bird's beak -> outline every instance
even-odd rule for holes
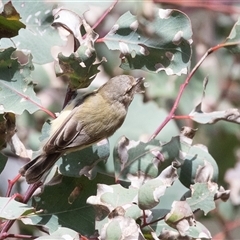
[[[136,80],[137,84],[139,84],[146,78],[140,77],[138,78],[136,78]]]
[[[141,87],[141,84],[145,78],[141,77],[137,78],[135,78],[136,82],[135,87],[136,85],[136,93],[143,93],[144,92]]]

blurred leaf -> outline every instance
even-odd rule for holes
[[[165,220],[168,225],[178,230],[181,235],[184,236],[186,235],[186,232],[193,223],[194,219],[193,217],[193,213],[190,207],[186,201],[174,201],[172,205],[172,208],[170,212],[166,215]]]
[[[3,113],[5,114],[0,114],[0,150],[1,150],[6,147],[7,142],[9,142],[12,137],[15,133],[15,127],[16,129],[15,122],[15,115],[12,113]]]
[[[51,27],[53,19],[52,13],[51,11],[54,5],[54,3],[38,1],[26,2],[17,1],[13,1],[13,5],[16,10],[21,16],[21,21],[26,25],[26,29],[20,29],[18,36],[11,38],[11,42],[8,38],[1,39],[0,44],[2,48],[6,48],[12,46],[17,46],[18,49],[26,49],[30,51],[33,57],[34,63],[44,64],[53,61],[53,58],[51,52],[51,47],[58,45],[62,45],[63,42],[60,38],[58,32]],[[6,0],[2,1],[5,2],[9,2]]]
[[[218,121],[222,120],[235,123],[240,124],[240,113],[238,109],[229,109],[222,111],[216,111],[208,113],[202,112],[199,104],[189,115],[189,116],[192,120],[202,124],[213,124],[217,122]]]
[[[74,39],[74,52],[75,52],[77,48],[81,45],[91,42],[93,43],[98,38],[98,34],[93,31],[93,30],[88,23],[84,19],[74,12],[67,9],[59,8],[61,9],[56,9],[54,12],[54,20],[52,26],[63,28],[68,31],[73,35]]]
[[[189,115],[190,118],[195,121],[202,124],[213,124],[217,122],[218,121],[222,120],[235,123],[240,123],[240,113],[238,109],[228,109],[224,111],[216,111],[208,113],[203,112],[202,109],[202,104],[203,100],[205,97],[206,88],[208,83],[208,78],[205,78],[203,82],[203,87],[202,98],[199,104],[193,109]]]
[[[214,200],[214,196],[217,191],[217,184],[201,183],[197,183],[191,186],[192,196],[186,200],[191,208],[193,212],[198,209],[200,209],[205,212],[204,213],[205,215],[210,211],[216,208]]]
[[[90,196],[96,194],[97,188],[97,184],[102,183],[109,184],[113,184],[113,178],[108,177],[105,175],[97,175],[96,179],[90,180],[85,177],[75,178],[63,177],[62,182],[56,185],[49,186],[45,186],[43,193],[38,195],[39,196],[34,197],[32,204],[38,212],[34,215],[33,214],[28,216],[23,220],[25,224],[38,225],[43,226],[48,228],[51,233],[57,230],[60,226],[70,228],[84,235],[93,235],[95,228],[95,215],[93,207],[86,203],[86,199]],[[76,198],[72,202],[72,194],[76,187],[79,189],[79,193],[75,196]]]
[[[233,205],[239,205],[240,203],[240,198],[239,194],[240,190],[240,183],[239,185],[240,179],[240,164],[238,161],[233,168],[228,169],[225,173],[224,179],[228,184],[231,191],[230,198],[232,202]]]
[[[14,54],[22,54],[21,52],[15,52],[15,48],[10,48],[0,51],[0,107],[0,113],[7,112],[12,112],[20,115],[26,109],[30,114],[38,110],[40,102],[36,96],[33,90],[33,85],[31,75],[31,71],[33,70],[32,59],[31,55],[24,55],[27,59],[26,63],[22,64],[18,61],[18,57],[14,57]]]
[[[74,12],[67,9],[61,8],[59,9],[55,9],[54,12],[54,20],[52,24],[52,26],[57,27],[61,27],[65,29],[71,33],[74,37],[75,38],[79,41],[78,45],[79,47],[79,43],[81,43],[83,39],[80,29],[81,28],[83,24],[83,20],[82,19],[79,15]]]
[[[188,236],[193,238],[194,239],[203,239],[205,240],[210,239],[208,240],[212,239],[211,233],[209,231],[201,222],[197,221],[196,222],[194,226],[190,226],[188,230],[187,229],[186,233]]]
[[[140,17],[138,18],[129,12],[128,12],[121,16],[110,32],[102,39],[107,45],[110,50],[121,50],[121,58],[122,62],[121,67],[126,70],[133,69],[142,69],[157,72],[164,70],[169,75],[175,74],[179,75],[187,73],[187,68],[189,64],[191,56],[191,47],[190,47],[192,31],[190,22],[187,16],[180,11],[167,9],[168,10],[160,9],[155,9],[152,21]]]
[[[21,22],[19,21],[20,17],[19,13],[16,10],[13,6],[11,1],[7,3],[4,6],[3,12],[0,15],[0,39],[6,37],[6,38],[10,38],[15,36],[18,35],[18,31],[22,28],[25,28],[25,25]]]
[[[117,216],[112,219],[110,219],[108,223],[104,225],[103,229],[101,231],[101,235],[100,233],[101,239],[123,239],[127,240],[136,239],[144,239],[140,237],[141,233],[137,224],[135,220],[128,217],[121,216]]]
[[[240,53],[240,47],[239,49],[240,41],[240,18],[238,18],[238,20],[234,25],[229,35],[226,39],[225,43],[230,44],[228,47],[228,45],[224,47],[226,48],[231,52],[235,54]]]
[[[75,240],[79,239],[80,240],[80,237],[78,232],[71,230],[73,229],[63,227],[59,227],[57,230],[49,235],[46,235],[41,237],[35,238],[38,240],[57,240],[55,239],[61,240],[65,240],[66,238],[70,240]]]
[[[194,225],[187,227],[189,228],[185,231],[185,235],[186,235],[189,237],[187,238],[192,237],[192,239],[201,239],[203,240],[212,239],[211,235],[208,229],[198,221],[194,221]],[[166,225],[162,224],[163,226],[159,236],[158,235],[159,239],[179,239],[184,238],[181,233],[180,233]]]
[[[1,197],[0,200],[0,207],[1,205],[0,214],[0,218],[5,219],[13,220],[21,217],[24,215],[29,214],[33,212],[33,208],[28,206],[29,205],[25,204],[15,201],[13,198],[9,197],[7,198]]]

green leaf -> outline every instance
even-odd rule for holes
[[[16,53],[14,48],[9,48],[4,50],[0,50],[0,107],[0,113],[8,112],[12,112],[20,115],[26,109],[30,114],[40,109],[40,101],[33,90],[33,85],[31,76],[31,72],[33,69],[32,59],[31,55],[25,55],[21,52],[17,51]],[[23,56],[27,59],[26,62],[21,64],[18,60],[18,56]]]
[[[201,145],[193,145],[189,150],[185,156],[184,154],[184,161],[181,167],[178,169],[179,179],[183,185],[189,188],[190,185],[195,183],[197,182],[201,182],[205,183],[209,181],[210,182],[217,182],[219,170],[218,171],[218,166],[216,162],[213,158],[208,152],[205,146]]]
[[[0,218],[11,220],[16,219],[22,216],[33,212],[33,208],[28,206],[27,204],[24,204],[16,201],[12,198],[8,197],[8,198],[1,197],[0,200],[0,207],[1,205],[0,212]]]
[[[124,188],[120,185],[110,185],[98,184],[98,189],[97,194],[96,196],[92,196],[88,198],[87,203],[93,205],[98,215],[98,220],[102,219],[107,215],[112,212],[118,207],[124,207],[125,213],[126,216],[135,218],[136,220],[140,215],[141,217],[141,212],[140,210],[133,202],[137,195],[137,190],[133,188],[130,187],[129,189]]]
[[[160,197],[164,195],[167,188],[168,187],[170,187],[177,178],[177,172],[175,167],[171,166],[169,166],[161,172],[161,174],[156,178],[148,181],[139,188],[138,197],[138,203],[140,208],[143,209],[150,209],[156,206],[159,202]]]
[[[0,15],[0,39],[5,37],[7,38],[11,38],[17,35],[19,30],[22,28],[25,28],[25,25],[21,22],[19,21],[20,17],[19,13],[16,10],[13,6],[11,2],[9,2],[4,5],[4,7],[3,11]]]
[[[58,239],[59,240],[70,239],[75,240],[80,239],[79,234],[78,232],[74,231],[71,229],[63,227],[59,227],[56,231],[52,233],[48,236],[44,235],[46,236],[39,237],[35,239],[40,240],[48,240],[46,239],[50,240],[50,239],[54,240]]]
[[[217,184],[199,183],[197,183],[191,186],[192,195],[191,198],[186,199],[193,212],[198,209],[199,209],[203,210],[205,215],[210,211],[216,208],[214,200],[214,196],[217,191]]]
[[[98,189],[97,194],[98,195],[89,197],[87,201],[89,204],[94,205],[98,213],[100,213],[102,209],[106,209],[104,211],[105,213],[109,213],[119,206],[125,206],[126,204],[130,204],[125,208],[127,214],[127,212],[128,207],[129,209],[133,203],[134,200],[137,195],[138,190],[130,187],[129,189],[125,188],[118,184],[119,185],[110,185],[98,184]],[[139,212],[139,207],[138,210]]]
[[[133,239],[143,239],[143,237],[136,222],[132,219],[128,217],[121,216],[117,216],[112,219],[106,224],[105,223],[104,227],[101,232],[101,239],[109,239],[113,240],[124,239],[128,240]]]
[[[186,232],[192,224],[194,219],[193,213],[190,207],[186,201],[174,201],[172,205],[172,208],[170,212],[165,216],[165,220],[168,225],[178,230],[179,233],[184,236]]]
[[[179,157],[179,153],[180,149],[183,153],[188,148],[187,144],[181,141],[179,137],[173,137],[172,140],[167,143],[161,145],[159,140],[154,139],[147,143],[131,141],[125,137],[122,137],[119,142],[117,146],[115,146],[114,153],[115,174],[116,180],[126,180],[131,181],[131,184],[136,187],[143,183],[147,179],[156,178],[164,168],[171,165],[172,161]]]
[[[240,18],[238,18],[238,20],[234,25],[230,33],[225,42],[226,44],[225,48],[226,48],[231,52],[235,54],[240,53],[240,46],[239,48],[240,42]]]
[[[189,116],[192,120],[202,124],[213,124],[221,120],[234,123],[240,124],[240,113],[238,109],[229,109],[222,111],[216,111],[208,113],[204,112],[202,112],[199,108],[195,108],[189,115]]]
[[[94,167],[101,161],[102,161],[106,160],[109,156],[109,144],[107,140],[103,140],[103,141],[81,150],[81,151],[74,152],[63,156],[59,162],[59,172],[63,175],[73,177],[79,177],[82,175],[84,175],[88,177],[93,177],[93,173],[92,172]]]
[[[7,146],[7,142],[9,142],[12,137],[16,132],[16,125],[15,127],[16,122],[15,115],[12,113],[3,113],[5,114],[0,114],[0,150],[1,150]]]
[[[141,139],[143,136],[145,140],[147,138],[154,132],[157,127],[165,118],[169,114],[166,110],[157,106],[157,104],[152,101],[143,104],[143,99],[141,95],[137,94],[134,98],[133,101],[129,107],[127,115],[125,120],[123,124],[109,139],[111,149],[110,152],[110,157],[103,169],[104,172],[108,171],[112,174],[115,174],[114,160],[112,160],[116,157],[112,155],[116,153],[114,151],[114,147],[121,137],[124,135],[130,139]],[[159,140],[166,142],[170,140],[172,136],[178,135],[179,130],[175,122],[171,121],[166,126],[159,134]],[[142,124],[142,122],[146,122],[149,124]]]
[[[202,111],[202,102],[205,96],[206,89],[208,82],[208,78],[205,78],[203,82],[203,88],[202,99],[198,105],[193,109],[189,115],[189,116],[192,120],[202,124],[213,124],[221,120],[240,124],[240,113],[238,109],[229,109],[222,111],[216,111],[207,113]]]
[[[59,65],[56,65],[55,70],[56,68],[56,75],[59,76],[67,76],[69,83],[70,88],[74,90],[77,89],[88,87],[95,77],[99,71],[98,68],[101,64],[101,62],[97,63],[96,62],[96,53],[94,49],[92,47],[92,49],[87,46],[81,45],[76,52],[67,57],[60,53],[58,56],[59,61]]]
[[[34,63],[42,64],[47,63],[53,61],[53,58],[51,52],[52,47],[58,45],[62,45],[63,41],[61,40],[57,31],[51,25],[53,20],[52,11],[55,3],[46,3],[42,1],[33,1],[29,2],[13,1],[13,5],[16,10],[21,16],[21,21],[26,25],[26,29],[20,29],[18,36],[12,38],[10,42],[9,38],[1,39],[0,44],[2,48],[6,48],[12,46],[17,46],[19,50],[24,49],[30,50],[31,54],[32,54]]]
[[[51,233],[57,230],[60,226],[70,228],[84,235],[93,235],[95,228],[95,213],[93,207],[86,203],[86,199],[90,196],[96,194],[97,188],[98,183],[113,184],[113,178],[108,177],[104,175],[98,175],[94,180],[90,180],[85,177],[76,178],[64,177],[62,178],[62,182],[56,185],[48,186],[50,185],[45,186],[43,193],[37,196],[32,200],[32,204],[37,210],[36,214],[27,216],[24,220],[25,224],[30,224],[43,226],[48,228]]]
[[[7,157],[0,152],[0,174],[2,172],[5,167],[5,166],[7,162],[8,157]]]
[[[210,239],[208,240],[212,239],[211,233],[209,231],[201,222],[197,221],[196,220],[196,225],[192,226],[190,226],[188,230],[187,229],[186,233],[188,236],[193,238],[194,239],[203,239],[205,240]]]
[[[187,73],[187,67],[189,66],[191,55],[191,45],[190,47],[192,33],[190,21],[187,16],[178,10],[162,9],[155,9],[151,21],[140,17],[138,18],[129,12],[128,12],[121,16],[110,32],[102,39],[107,45],[110,50],[121,50],[121,58],[122,62],[121,67],[126,70],[133,69],[140,69],[158,72],[164,70],[169,75],[175,74],[179,75]]]

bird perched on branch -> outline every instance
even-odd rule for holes
[[[58,159],[64,154],[85,148],[103,139],[110,137],[122,125],[127,114],[128,108],[133,99],[135,93],[140,92],[140,85],[143,79],[144,78],[136,78],[126,75],[121,75],[112,78],[97,90],[96,90],[80,99],[77,97],[67,105],[56,119],[52,121],[50,134],[49,138],[42,148],[40,155],[22,167],[19,171],[22,176],[25,176],[27,182],[30,184],[41,181],[43,177],[53,166]]]

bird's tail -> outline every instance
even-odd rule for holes
[[[48,172],[53,166],[57,160],[61,157],[61,153],[57,153],[59,152],[55,153],[49,154],[48,155],[43,153],[22,167],[19,171],[19,173],[23,176],[25,176],[26,180],[29,184],[35,183],[39,181],[40,181],[44,174]]]

